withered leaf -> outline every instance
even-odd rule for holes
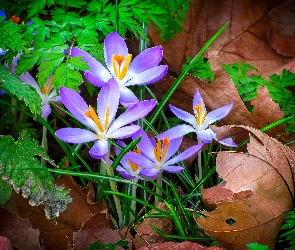
[[[221,245],[227,249],[245,249],[247,243],[256,242],[267,245],[273,249],[278,232],[287,212],[293,208],[294,190],[294,174],[293,165],[295,161],[295,153],[275,139],[253,128],[242,126],[226,126],[223,130],[222,137],[227,135],[236,133],[243,130],[250,133],[250,141],[247,145],[248,153],[219,152],[216,161],[216,170],[224,182],[219,188],[218,192],[221,193],[223,188],[228,194],[219,200],[214,198],[216,196],[214,188],[210,190],[204,190],[203,193],[206,199],[204,202],[216,209],[211,212],[202,212],[206,217],[201,216],[196,221],[199,226],[210,236],[216,239]]]
[[[73,201],[67,209],[58,217],[56,221],[50,221],[45,218],[42,206],[34,207],[30,206],[27,199],[25,199],[20,195],[14,193],[9,201],[3,205],[3,207],[17,214],[23,218],[28,218],[34,227],[40,229],[40,242],[48,249],[71,249],[73,241],[73,232],[77,232],[93,215],[101,213],[105,214],[107,210],[106,203],[87,204],[87,196],[88,190],[79,186],[70,176],[63,176],[55,180],[58,185],[64,185],[66,189],[70,190],[70,195]]]
[[[161,250],[168,250],[166,249],[173,250],[186,250],[184,249],[191,250],[220,250],[224,249],[216,246],[208,247],[203,246],[197,243],[189,242],[175,243],[177,242],[165,242],[163,243],[155,243],[148,246],[141,247],[136,250],[150,250],[154,249]]]
[[[218,50],[220,57],[222,63],[234,63],[240,61],[251,63],[258,69],[260,73],[271,71],[285,64],[291,60],[289,50],[283,42],[273,38],[273,34],[286,35],[294,37],[293,30],[293,5],[292,1],[284,0],[278,0],[270,1],[258,0],[254,3],[250,0],[241,1],[237,0],[214,0],[210,1],[198,0],[194,0],[188,13],[181,33],[177,34],[170,40],[166,42],[160,40],[159,34],[156,30],[154,26],[149,29],[149,36],[152,43],[156,45],[162,45],[164,52],[164,58],[171,70],[179,74],[186,57],[194,57],[201,49],[204,45],[224,24],[230,21],[230,25],[217,39],[211,46],[211,49]]]
[[[269,94],[267,87],[264,86],[260,88],[257,91],[258,96],[250,101],[254,108],[254,112],[252,114],[253,118],[254,118],[258,125],[258,126],[262,128],[283,118],[284,118],[284,113],[280,109],[279,105],[273,101]],[[267,131],[267,134],[276,137],[276,135],[283,134],[285,133],[285,125],[281,125]]]

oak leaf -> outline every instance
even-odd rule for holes
[[[250,134],[250,141],[247,145],[248,153],[234,152],[228,152],[224,151],[219,153],[216,160],[216,170],[219,175],[225,182],[217,187],[206,189],[202,191],[202,197],[205,203],[210,207],[214,209],[212,212],[202,211],[203,216],[196,219],[197,224],[204,230],[206,234],[214,238],[226,249],[246,249],[246,244],[253,242],[267,245],[272,249],[274,246],[278,232],[284,220],[284,217],[288,211],[293,209],[294,191],[294,172],[293,165],[295,161],[295,153],[275,139],[253,128],[244,126],[227,126],[215,129],[218,139],[226,138],[229,135],[235,135],[242,132]]]
[[[194,0],[185,20],[181,33],[177,34],[170,40],[166,42],[161,40],[159,34],[153,25],[149,30],[149,35],[151,43],[157,45],[162,45],[164,52],[164,60],[169,66],[171,70],[179,74],[186,57],[194,57],[211,37],[226,23],[230,20],[230,25],[217,39],[211,46],[211,49],[218,50],[220,57],[222,63],[234,63],[240,61],[248,63],[253,63],[254,67],[258,68],[259,73],[268,72],[272,71],[290,61],[294,55],[294,46],[290,45],[290,41],[294,40],[293,25],[293,5],[292,1],[286,0],[276,0],[270,1],[258,0],[254,3],[250,0],[238,1],[240,0],[214,0],[210,1]],[[286,42],[285,36],[289,38]]]

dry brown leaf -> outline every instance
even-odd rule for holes
[[[16,214],[9,211],[3,208],[0,208],[0,235],[5,236],[11,241],[11,245],[15,248],[22,250],[30,249],[31,250],[39,250],[40,246],[39,239],[40,233],[39,229],[34,229],[33,226],[29,220],[20,217]],[[2,248],[0,243],[0,249],[5,249],[7,248]]]
[[[202,196],[207,204],[216,209],[211,212],[202,212],[206,217],[201,216],[196,221],[199,226],[210,236],[216,239],[221,245],[227,249],[246,249],[246,243],[256,242],[268,245],[272,249],[274,246],[278,232],[284,220],[286,213],[293,208],[294,188],[294,174],[293,165],[295,161],[295,153],[275,139],[253,128],[242,126],[227,126],[223,128],[216,128],[217,138],[220,139],[229,135],[234,135],[244,130],[250,134],[250,141],[247,145],[248,153],[219,152],[216,161],[216,170],[220,177],[226,182],[216,188],[213,188],[203,191]],[[217,196],[225,191],[227,195]],[[217,132],[221,129],[222,133]]]
[[[254,112],[252,113],[251,113],[256,122],[257,122],[258,126],[262,128],[266,126],[279,120],[284,118],[284,113],[280,109],[279,105],[273,101],[269,94],[267,87],[264,86],[260,88],[257,91],[258,96],[250,101],[254,108]],[[267,134],[272,136],[274,137],[277,135],[281,134],[285,134],[286,125],[281,125],[267,131]]]
[[[23,218],[28,218],[34,227],[40,229],[40,242],[45,246],[47,250],[54,249],[71,249],[71,245],[73,242],[73,232],[77,232],[93,215],[101,213],[105,214],[107,210],[106,203],[87,204],[87,194],[88,190],[79,186],[70,176],[63,176],[55,180],[58,185],[64,185],[66,189],[70,190],[70,195],[73,201],[67,209],[67,210],[60,214],[56,222],[47,220],[44,215],[44,212],[42,206],[34,207],[30,206],[27,199],[25,199],[19,194],[14,193],[9,201],[3,205],[4,208],[13,212],[14,212]]]
[[[83,249],[87,247],[89,247],[90,244],[95,242],[99,240],[101,244],[113,244],[121,240],[121,237],[117,230],[113,230],[109,219],[106,216],[106,214],[100,214],[102,213],[92,216],[78,232],[74,232],[74,241],[73,250],[78,250]],[[124,249],[119,247],[115,249]]]
[[[155,243],[148,246],[141,247],[136,250],[152,250],[156,249],[157,250],[168,250],[166,249],[173,250],[220,250],[224,249],[216,246],[208,247],[206,247],[196,243],[190,242],[184,242],[180,243],[172,242],[165,242],[163,243]]]
[[[139,224],[135,226],[135,230],[137,233],[134,238],[133,240],[133,244],[136,249],[143,246],[147,246],[149,244],[157,242],[165,242],[166,238],[163,237],[158,234],[152,229],[151,224],[155,226],[167,234],[172,234],[173,232],[173,221],[169,218],[146,218]],[[159,202],[156,207],[164,211],[168,212],[169,210],[163,202]],[[157,211],[152,210],[151,213],[157,213]]]
[[[273,37],[281,34],[294,37],[293,30],[293,3],[289,0],[275,0],[271,1],[259,0],[254,2],[250,0],[238,1],[240,0],[214,0],[210,1],[202,0],[194,0],[186,19],[181,33],[177,34],[170,40],[166,42],[161,41],[155,27],[149,28],[149,36],[152,43],[156,45],[162,45],[164,52],[164,58],[171,70],[179,74],[181,67],[187,56],[194,57],[201,49],[204,45],[224,24],[230,21],[230,25],[217,39],[211,46],[212,49],[219,51],[220,58],[222,63],[234,63],[240,61],[251,63],[258,69],[260,73],[272,71],[285,64],[291,60],[288,45],[285,41]],[[287,57],[283,55],[287,51]]]

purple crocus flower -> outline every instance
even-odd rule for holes
[[[90,105],[88,106],[81,96],[73,90],[63,87],[60,88],[60,94],[64,105],[81,123],[88,127],[91,131],[85,129],[75,128],[63,128],[56,131],[56,136],[63,141],[70,143],[84,143],[92,141],[96,141],[94,145],[90,150],[90,154],[93,158],[100,159],[106,155],[109,149],[108,146],[108,138],[119,139],[129,137],[141,128],[137,125],[133,125],[125,126],[125,125],[143,117],[149,113],[154,107],[156,103],[154,100],[151,100],[139,102],[128,109],[115,120],[115,115],[116,115],[119,103],[119,89],[117,83],[111,78],[108,83],[104,85],[101,89],[97,99],[97,105],[98,109],[96,113]]]
[[[137,182],[138,180],[142,180],[145,178],[143,178],[139,175],[140,173],[143,169],[142,167],[135,164],[128,159],[128,154],[130,153],[128,153],[124,155],[120,162],[120,165],[117,166],[116,169],[125,179],[134,180],[132,181]],[[124,147],[126,147],[126,144],[123,142],[122,141],[118,141],[118,144]],[[141,149],[137,148],[132,152],[139,154],[140,154],[140,150]],[[119,148],[115,148],[116,155],[118,155],[119,154],[121,150]]]
[[[60,103],[61,102],[61,98],[60,97],[57,93],[52,84],[53,76],[49,77],[41,89],[39,85],[33,77],[29,72],[28,72],[21,74],[19,77],[23,82],[33,87],[39,95],[41,99],[41,108],[42,114],[40,115],[44,118],[47,118],[51,113],[51,108],[49,103],[52,102],[56,102]],[[12,64],[11,72],[15,74],[15,67],[16,67],[19,56],[17,56],[13,59]]]
[[[126,87],[136,85],[144,85],[153,83],[161,79],[166,73],[169,68],[165,65],[157,66],[161,60],[163,55],[162,47],[158,46],[153,47],[146,50],[141,53],[132,60],[132,55],[128,53],[128,48],[123,38],[117,32],[113,32],[106,36],[104,43],[104,56],[107,68],[107,69],[93,57],[84,51],[78,48],[72,48],[71,53],[71,57],[83,56],[89,67],[89,70],[84,72],[86,79],[92,84],[98,87],[102,87],[106,83],[112,78],[118,83],[120,91],[120,103],[126,106],[130,106],[133,103],[139,102],[137,98],[131,90]]]
[[[149,138],[144,131],[141,135],[141,140],[138,145],[141,153],[140,154],[132,152],[125,154],[131,162],[144,169],[138,174],[148,177],[152,179],[156,178],[160,171],[166,171],[172,173],[178,173],[184,170],[183,166],[173,165],[179,162],[191,157],[199,152],[204,144],[199,144],[191,147],[183,152],[175,156],[173,156],[179,148],[182,141],[182,136],[174,139],[169,139],[167,136],[162,139]]]
[[[174,138],[182,136],[190,132],[195,132],[200,140],[205,143],[211,143],[212,139],[216,140],[216,134],[209,128],[209,124],[211,124],[225,117],[230,111],[232,109],[233,103],[226,105],[214,110],[207,113],[205,105],[201,96],[198,90],[196,90],[193,100],[193,105],[194,115],[173,106],[174,105],[169,105],[170,109],[178,118],[185,121],[191,125],[179,125],[172,128],[163,133],[159,138],[163,138],[167,136],[173,139]],[[217,141],[220,143],[227,146],[235,147],[238,145],[230,138]]]

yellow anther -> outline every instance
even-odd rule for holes
[[[101,132],[104,132],[104,130],[96,113],[92,107],[91,106],[90,104],[89,106],[89,110],[85,111],[84,115],[85,114],[88,117],[94,121],[98,128]]]
[[[157,143],[155,148],[154,149],[154,154],[156,158],[159,162],[163,161],[163,160],[165,157],[168,150],[170,144],[170,140],[166,137],[164,137],[163,141],[163,145],[161,141],[162,140],[157,140]]]
[[[194,108],[195,112],[195,115],[196,123],[200,126],[204,124],[206,118],[207,112],[203,112],[203,103],[199,103],[201,104],[195,106]]]
[[[128,54],[127,59],[125,56],[121,55],[113,54],[112,57],[112,62],[115,74],[118,79],[122,80],[125,76],[129,67],[132,57],[132,55],[130,54]],[[122,68],[123,61],[124,63],[123,67]]]
[[[47,82],[43,85],[42,90],[41,90],[43,94],[49,94],[52,88],[52,82],[54,77],[52,75]]]
[[[129,160],[128,161],[128,162],[132,170],[134,171],[138,170],[139,166],[136,164]]]

